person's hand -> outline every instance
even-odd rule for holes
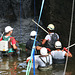
[[[64,51],[68,52],[68,50],[65,46],[63,49]],[[69,54],[72,54],[70,52],[69,50]]]
[[[50,52],[51,50],[49,48],[45,48]]]

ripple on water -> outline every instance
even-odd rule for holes
[[[21,72],[26,72],[26,70],[22,70]]]

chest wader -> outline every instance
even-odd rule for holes
[[[13,49],[12,44],[11,46],[11,41],[15,38],[13,37],[10,39],[11,36],[7,37],[7,39],[4,35],[3,37],[3,40],[6,41],[8,41],[8,52],[6,53],[10,54],[14,52]]]
[[[53,62],[53,64],[65,64],[66,60],[66,58],[62,59],[56,59],[52,58]]]

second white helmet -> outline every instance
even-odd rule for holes
[[[56,41],[55,44],[55,48],[62,48],[62,45],[60,41]]]
[[[40,49],[40,54],[43,55],[48,55],[47,51],[48,50],[44,47]]]
[[[10,26],[6,26],[8,27],[5,27],[5,33],[7,33],[12,30],[14,29]]]
[[[36,31],[32,31],[30,34],[30,36],[36,36],[37,34],[37,32]]]
[[[50,30],[54,30],[55,28],[53,24],[49,24],[47,28]]]

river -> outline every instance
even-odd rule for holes
[[[18,58],[18,56],[14,56],[11,58],[7,56],[3,56],[2,61],[0,59],[0,75],[26,75],[26,66],[27,68],[26,59],[26,53],[25,52],[21,52],[21,54]],[[52,70],[44,71],[40,71],[37,69],[35,69],[35,75],[63,75],[64,67],[64,65],[53,65],[53,66]],[[66,73],[66,75],[75,75],[75,70],[74,72],[75,65],[73,59],[74,61],[74,57],[71,59],[69,59],[68,65]],[[31,69],[30,75],[33,75],[33,69]]]

